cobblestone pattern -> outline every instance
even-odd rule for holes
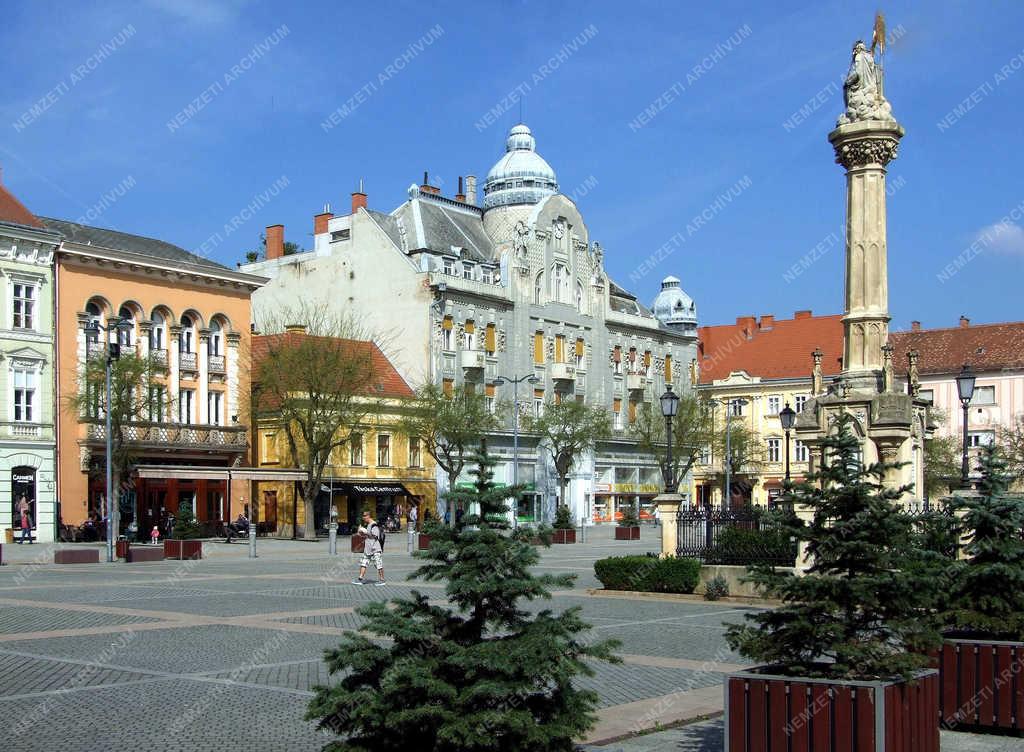
[[[157,621],[157,619],[141,616],[98,613],[95,612],[20,606],[3,606],[0,610],[0,634],[16,635],[22,633],[63,629],[85,628],[99,626],[145,623]]]
[[[723,679],[721,674],[714,672],[702,672],[690,670],[620,664],[615,665],[602,662],[595,662],[590,665],[595,671],[595,676],[582,678],[577,682],[578,686],[598,692],[601,707],[607,707],[720,684]]]
[[[98,669],[94,666],[66,663],[61,661],[32,658],[0,652],[0,697],[52,691],[73,687],[90,687],[134,681],[147,678],[145,674],[119,670]]]

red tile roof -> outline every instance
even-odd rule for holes
[[[700,327],[698,331],[698,363],[700,374],[699,383],[704,384],[727,377],[732,371],[743,371],[763,379],[810,378],[813,365],[811,353],[817,348],[824,353],[822,368],[824,376],[840,373],[843,348],[842,315],[813,316],[810,311],[799,311],[790,319],[779,320],[767,315],[758,320],[752,316],[738,318],[735,324]]]
[[[919,353],[918,369],[921,374],[951,374],[959,372],[963,364],[970,364],[975,372],[995,371],[1007,368],[1024,369],[1024,321],[913,331],[890,332],[890,342],[894,348],[894,368],[897,373],[905,374],[907,370],[907,352],[915,348]]]
[[[17,224],[38,228],[43,228],[44,226],[22,203],[0,183],[0,221],[4,221]]]
[[[251,347],[254,373],[258,372],[259,365],[268,355],[272,347],[284,345],[296,345],[306,338],[330,342],[339,343],[343,346],[352,348],[352,352],[364,355],[369,352],[377,379],[378,389],[371,396],[399,398],[414,397],[414,392],[375,343],[371,341],[367,341],[325,337],[313,337],[297,330],[283,333],[253,336]]]

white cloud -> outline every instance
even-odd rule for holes
[[[1024,256],[1024,230],[1021,226],[1008,221],[1003,221],[986,226],[976,233],[976,241],[982,243],[987,248],[994,252],[1010,255],[1019,255]]]

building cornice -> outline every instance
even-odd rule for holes
[[[146,255],[89,245],[65,242],[58,250],[58,261],[72,260],[78,264],[112,268],[118,272],[144,276],[158,274],[164,277],[172,277],[176,280],[222,287],[230,286],[236,289],[244,289],[253,292],[267,283],[269,278],[225,269],[219,270],[185,262],[175,262]]]

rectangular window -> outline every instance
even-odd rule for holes
[[[36,288],[32,284],[17,283],[13,284],[13,328],[34,329],[34,321]]]
[[[386,434],[379,434],[377,438],[377,465],[380,467],[387,467],[391,465],[390,456],[390,436]]]
[[[534,389],[534,416],[538,418],[543,416],[544,412],[544,390],[540,389]]]
[[[417,468],[421,466],[421,442],[419,437],[409,437],[409,467]]]
[[[453,350],[453,320],[451,316],[445,316],[442,322],[442,350]]]
[[[974,431],[968,433],[968,446],[971,448],[976,448],[988,446],[994,444],[995,435],[993,431]]]
[[[664,378],[666,383],[672,383],[672,357],[670,354],[666,354],[664,364],[665,373]]]
[[[180,424],[189,425],[193,424],[195,389],[181,389],[179,395],[179,411],[178,420]]]
[[[796,462],[808,462],[809,454],[807,445],[800,441],[796,441],[795,444],[794,453]]]
[[[706,445],[701,448],[699,458],[699,463],[703,465],[708,465],[711,461],[711,451],[710,446]]]
[[[361,466],[364,464],[363,435],[359,433],[354,433],[350,435],[349,445],[350,455],[349,460],[349,464],[353,466]]]
[[[919,398],[925,401],[930,405],[934,405],[934,390],[930,389],[920,389],[918,394]]]
[[[464,325],[464,345],[466,350],[476,350],[476,340],[475,323],[471,320],[467,320]]]
[[[613,364],[613,373],[617,375],[621,375],[622,371],[621,354],[622,356],[621,347],[617,345],[614,349],[612,358]]]
[[[781,409],[781,399],[779,395],[770,395],[767,399],[767,415],[774,416],[779,414]]]
[[[454,276],[454,261],[450,259],[443,259],[443,272],[445,275]]]
[[[798,413],[802,411],[807,400],[809,395],[796,395],[794,398],[794,410]]]
[[[995,386],[976,386],[970,404],[973,405],[995,405]]]
[[[481,270],[481,281],[486,284],[493,284],[493,273],[491,269],[483,268]]]
[[[613,399],[613,425],[614,429],[621,430],[623,426],[622,422],[621,401],[620,397]]]
[[[485,333],[485,349],[488,355],[493,355],[496,351],[496,326],[492,323],[486,324]]]
[[[474,269],[473,265],[464,262],[462,265],[462,275],[464,279],[469,280],[474,280]]]
[[[534,363],[540,365],[545,362],[544,355],[544,333],[539,331],[534,333]]]
[[[651,351],[645,351],[644,355],[643,364],[643,373],[645,377],[650,378],[651,374],[652,356]]]
[[[555,363],[565,363],[566,352],[565,351],[566,339],[564,335],[556,335],[555,340]]]
[[[212,391],[208,393],[208,422],[212,425],[222,425],[222,410],[223,394],[219,391]]]
[[[490,414],[494,414],[496,410],[495,394],[496,388],[494,384],[487,384],[485,387],[485,397],[484,402],[486,411]]]
[[[633,425],[636,421],[637,415],[637,402],[631,399],[628,404],[629,414],[629,423]]]
[[[149,331],[148,340],[149,338],[149,350],[161,350],[165,349],[164,344],[164,328],[160,325],[154,325]]]
[[[442,386],[443,394],[447,397],[451,398],[454,393],[454,380],[449,378],[442,379]]]
[[[779,462],[781,454],[781,440],[778,438],[769,438],[767,441],[767,446],[768,462]]]
[[[19,422],[34,422],[37,418],[35,410],[36,379],[37,375],[34,370],[15,368],[13,372],[14,397],[14,421]]]
[[[585,344],[583,338],[577,338],[575,343],[574,358],[575,365],[577,369],[584,369],[585,349]]]
[[[166,389],[162,386],[151,386],[149,390],[148,416],[150,422],[161,423],[164,421],[164,407],[166,399]]]
[[[729,411],[732,416],[742,416],[743,414],[744,401],[739,398],[730,400],[729,405]]]

